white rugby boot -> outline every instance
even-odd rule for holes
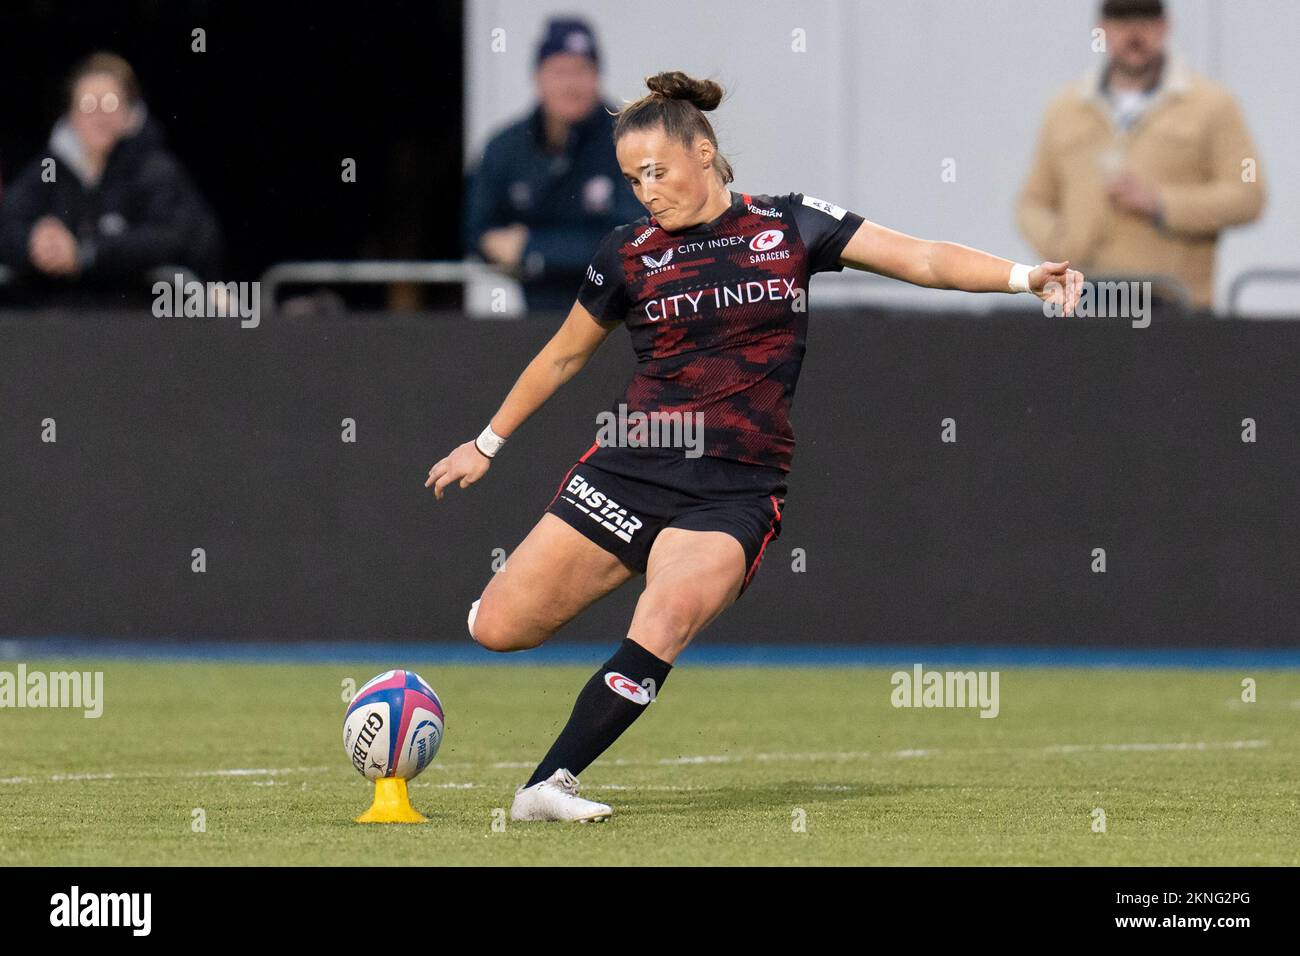
[[[568,770],[560,768],[549,778],[530,787],[520,787],[516,792],[511,810],[511,819],[517,821],[575,821],[583,823],[607,820],[612,814],[612,809],[607,805],[582,798],[577,795],[579,781]]]

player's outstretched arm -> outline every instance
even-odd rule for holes
[[[1031,292],[1042,300],[1057,304],[1067,316],[1072,314],[1082,290],[1083,275],[1065,262],[1044,262],[1035,267],[1019,266],[1011,261],[957,243],[919,239],[865,220],[841,252],[840,262],[847,267],[873,272],[925,287],[973,292]]]
[[[447,485],[457,481],[462,489],[472,485],[486,473],[498,447],[556,391],[582,368],[616,325],[602,325],[576,300],[566,321],[525,368],[485,430],[478,438],[461,444],[431,468],[424,485],[433,488],[435,496],[440,500]]]

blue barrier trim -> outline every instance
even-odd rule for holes
[[[1300,668],[1300,648],[1208,648],[1134,649],[1105,647],[947,646],[737,645],[701,643],[686,650],[678,662],[695,666],[792,667],[910,667],[918,662],[927,665],[1145,669]],[[55,638],[0,638],[0,661],[59,658],[123,659],[161,661],[216,661],[262,663],[371,663],[399,668],[413,663],[519,665],[594,665],[607,658],[614,644],[552,643],[528,652],[493,654],[467,640],[462,644],[358,642],[276,643],[200,641],[152,641],[59,637]]]

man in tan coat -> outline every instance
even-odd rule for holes
[[[1169,26],[1161,0],[1105,0],[1100,17],[1109,59],[1080,83],[1058,95],[1047,110],[1032,168],[1018,200],[1018,223],[1023,234],[1045,260],[1067,260],[1096,280],[1111,275],[1171,276],[1182,282],[1196,307],[1212,307],[1215,246],[1221,229],[1257,219],[1266,199],[1256,151],[1232,94],[1190,71],[1164,48]]]

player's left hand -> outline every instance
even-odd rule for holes
[[[1058,306],[1063,314],[1068,316],[1072,315],[1081,295],[1084,277],[1081,272],[1069,268],[1069,261],[1061,262],[1044,262],[1030,271],[1028,280],[1031,291],[1040,299]]]

